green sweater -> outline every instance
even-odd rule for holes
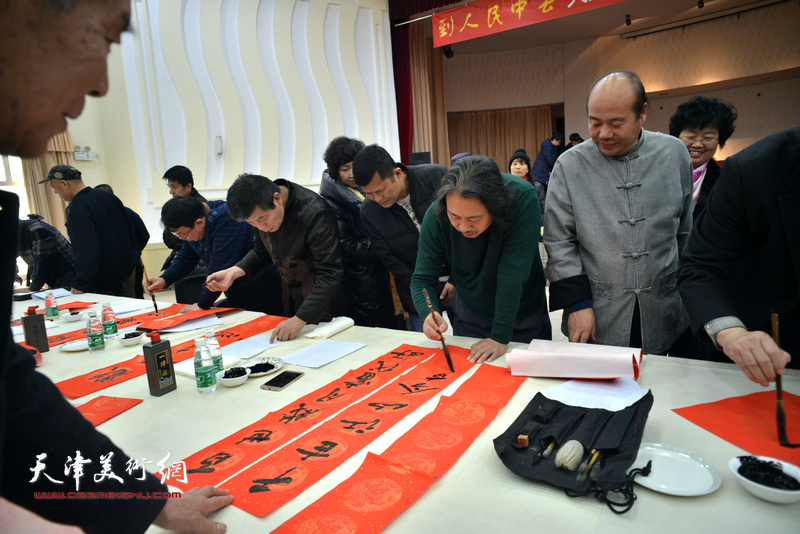
[[[452,226],[449,220],[437,220],[435,214],[438,201],[431,205],[422,222],[415,270],[410,284],[416,310],[428,310],[422,291],[426,287],[430,291],[436,287],[442,263],[451,265],[451,277],[460,298],[469,310],[492,321],[491,339],[506,345],[511,338],[515,321],[529,316],[545,306],[545,279],[538,248],[541,217],[537,194],[533,186],[524,180],[512,175],[502,174],[514,193],[511,220],[504,237],[494,223],[477,238],[466,238]],[[430,295],[435,309],[438,295]],[[428,314],[420,313],[423,320]]]

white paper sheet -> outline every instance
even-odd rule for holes
[[[202,317],[185,321],[174,326],[160,329],[161,332],[184,332],[198,329],[202,329],[219,325],[223,323],[214,314]]]
[[[328,323],[320,325],[311,332],[305,335],[305,337],[322,339],[326,339],[346,329],[351,327],[355,324],[353,319],[348,317],[337,317]]]
[[[130,313],[146,309],[154,310],[152,301],[136,300],[138,301],[126,301],[122,303],[111,305],[116,317],[123,316]],[[164,308],[169,307],[169,303],[163,304]],[[159,307],[161,307],[162,303],[158,303]]]
[[[306,348],[302,349],[282,358],[286,364],[292,364],[312,368],[317,368],[336,360],[365,346],[365,344],[349,342],[334,341],[326,339]]]
[[[591,408],[600,408],[612,411],[619,411],[631,405],[647,394],[648,390],[642,389],[632,377],[623,377],[615,380],[571,380],[557,386],[551,387],[541,392],[548,398],[570,405]]]
[[[267,350],[276,347],[284,342],[276,340],[274,343],[270,344],[270,335],[259,334],[235,342],[222,347],[223,356],[231,356],[238,359],[249,359]]]
[[[70,296],[74,296],[70,291],[63,288],[57,288],[51,290],[53,294],[56,298]],[[37,292],[32,295],[33,300],[44,301],[47,291],[44,291]]]

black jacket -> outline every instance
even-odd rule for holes
[[[138,480],[138,470],[130,477],[126,472],[127,455],[102,434],[65,400],[62,394],[48,378],[34,370],[35,362],[27,351],[14,342],[9,326],[15,259],[19,202],[15,194],[0,191],[0,234],[4,239],[0,252],[0,496],[52,521],[77,525],[89,533],[108,532],[143,532],[161,511],[166,501],[161,499],[36,499],[33,492],[75,492],[75,482],[64,474],[64,466],[69,456],[75,457],[76,451],[91,461],[80,481],[80,492],[125,492],[140,493],[168,491],[155,476],[148,474],[142,482]],[[101,455],[110,454],[111,471],[123,479],[124,485],[109,479],[94,482]],[[33,484],[31,468],[36,465],[38,454],[47,454],[43,461],[46,468]],[[45,473],[64,484],[50,483]]]
[[[365,229],[377,254],[394,276],[396,288],[400,297],[404,310],[409,313],[416,313],[410,289],[410,284],[416,261],[419,236],[419,232],[404,208],[397,204],[385,209],[371,200],[366,200],[361,207],[361,214]],[[396,165],[408,175],[411,203],[417,219],[421,223],[430,205],[435,199],[443,177],[448,169],[441,165],[426,164],[407,167],[401,164]]]
[[[770,313],[772,309],[781,315],[781,345],[793,356],[790,366],[797,366],[800,361],[800,285],[800,150],[800,127],[765,138],[727,159],[706,208],[698,219],[682,257],[678,273],[678,286],[685,306],[690,315],[694,332],[700,331],[707,322],[719,317],[736,316],[751,330],[759,329],[770,332]]]
[[[107,294],[111,292],[132,274],[139,258],[133,224],[120,200],[115,196],[88,186],[78,192],[69,204],[66,211],[66,224],[75,257],[76,279],[73,287],[81,291]]]
[[[277,231],[269,233],[258,230],[254,236],[255,247],[236,265],[244,270],[249,278],[259,273],[273,261],[281,276],[283,291],[284,312],[286,316],[296,316],[307,323],[314,324],[328,320],[345,310],[342,284],[343,272],[342,256],[335,216],[326,202],[314,192],[284,179],[277,179],[274,184],[286,187],[290,193],[284,207],[284,219]]]
[[[345,184],[338,180],[334,180],[326,169],[323,173],[320,192],[331,207],[336,217],[345,270],[344,287],[350,309],[351,316],[357,325],[391,327],[394,312],[388,275],[387,271],[371,244],[361,221],[360,207],[364,200],[352,192]]]

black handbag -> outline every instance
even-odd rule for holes
[[[600,409],[571,406],[549,399],[539,392],[508,429],[494,440],[494,447],[503,464],[517,475],[564,489],[570,497],[593,495],[616,513],[625,513],[631,508],[636,498],[633,488],[633,477],[640,475],[647,476],[650,471],[650,463],[645,468],[628,471],[636,458],[649,412],[653,403],[653,393],[649,392],[632,406],[616,412]],[[571,471],[556,466],[555,461],[559,448],[572,439],[584,446],[579,469]],[[592,464],[593,451],[599,451]]]

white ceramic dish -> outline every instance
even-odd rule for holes
[[[62,344],[59,349],[66,352],[78,352],[88,350],[88,339],[82,339]]]
[[[244,384],[247,380],[251,373],[251,369],[240,366],[235,366],[230,369],[239,368],[245,369],[246,373],[241,376],[233,378],[224,378],[225,373],[228,369],[224,369],[216,373],[217,382],[221,384],[226,387],[236,387]]]
[[[738,471],[741,464],[739,457],[734,457],[729,462],[729,467],[739,481],[746,490],[757,497],[770,502],[781,504],[788,504],[800,501],[800,490],[795,491],[783,490],[766,486],[750,480],[741,475]],[[754,456],[760,460],[770,462],[776,462],[781,470],[786,474],[800,481],[800,468],[792,464],[768,457],[762,456]]]
[[[635,481],[640,485],[662,493],[679,496],[698,496],[714,492],[721,486],[722,480],[720,474],[714,466],[702,458],[688,451],[673,446],[653,443],[642,443],[640,447],[632,468],[643,468],[649,461],[653,461],[650,476],[636,476]]]
[[[259,377],[267,375],[273,373],[277,371],[284,366],[284,362],[281,358],[265,357],[260,357],[262,358],[257,358],[247,362],[248,363],[241,365],[244,367],[249,369],[253,367],[254,365],[262,363],[268,363],[274,365],[273,369],[263,372],[251,372],[249,377]]]
[[[68,312],[62,315],[64,321],[69,322],[76,322],[82,320],[85,316],[84,312],[80,311],[81,312]]]
[[[122,345],[127,346],[132,346],[140,344],[142,340],[146,336],[141,332],[127,332],[123,333],[119,333],[117,338]],[[126,340],[125,336],[130,334],[138,334],[134,337],[128,338]]]

